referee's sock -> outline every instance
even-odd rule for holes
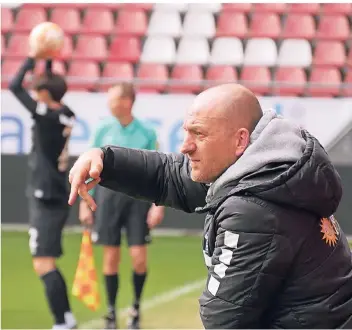
[[[110,313],[111,313],[115,316],[115,309],[117,293],[119,285],[119,277],[117,273],[116,274],[112,274],[108,275],[104,274],[105,279],[105,283],[108,301],[109,314]]]
[[[54,316],[56,325],[61,325],[66,323],[65,318],[65,312],[69,312],[68,300],[66,286],[65,282],[59,270],[55,269],[55,270],[49,272],[41,276],[44,283],[47,299],[52,313]]]
[[[139,310],[140,300],[145,282],[147,276],[147,272],[140,274],[139,274],[134,271],[133,274],[133,281],[134,287],[135,299],[133,307],[138,311]]]

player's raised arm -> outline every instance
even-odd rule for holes
[[[101,149],[93,149],[83,154],[77,161],[71,170],[70,174],[71,192],[69,203],[73,204],[78,194],[86,194],[87,187],[84,183],[90,177],[94,179],[101,178],[100,184],[105,187],[117,191],[122,192],[133,197],[150,201],[160,205],[168,206],[182,210],[186,212],[194,212],[195,208],[201,206],[205,205],[205,198],[207,191],[207,186],[203,184],[192,181],[190,175],[190,171],[188,159],[183,154],[166,154],[154,151],[140,150],[111,146],[107,146]],[[86,196],[89,200],[88,204],[95,206],[92,201],[91,196]],[[94,185],[91,183],[88,189]]]
[[[35,66],[35,59],[31,54],[24,62],[11,82],[10,81],[9,89],[14,95],[23,105],[29,111],[34,114],[36,110],[37,106],[37,102],[30,95],[23,85],[23,81],[25,76],[27,72],[33,70]]]

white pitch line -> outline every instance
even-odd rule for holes
[[[185,285],[177,288],[155,296],[149,299],[144,300],[144,301],[141,305],[142,310],[146,310],[151,309],[157,306],[171,301],[177,298],[197,290],[205,286],[205,280],[203,279]],[[95,329],[102,326],[102,319],[94,319],[82,324],[78,329]],[[119,311],[119,318],[127,316],[130,307],[126,307]]]

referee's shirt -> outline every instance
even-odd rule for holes
[[[122,126],[118,120],[114,117],[109,117],[101,122],[94,133],[91,145],[94,148],[98,148],[107,145],[114,145],[128,148],[152,150],[156,150],[157,146],[157,137],[155,131],[145,123],[144,123],[136,118],[127,126]],[[110,194],[103,188],[99,186],[98,190],[104,190],[103,194],[98,193],[101,198],[104,203],[104,199],[103,195]],[[116,196],[121,196],[121,194],[109,190],[110,193]],[[93,195],[96,191],[92,190],[89,192]]]

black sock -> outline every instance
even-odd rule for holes
[[[139,310],[140,300],[142,293],[144,285],[146,279],[147,273],[137,274],[135,271],[133,274],[133,280],[135,295],[134,308],[138,310]]]
[[[65,298],[65,312],[71,312],[70,304],[69,301],[67,292],[67,288],[66,283],[64,278],[59,270],[56,270],[58,273],[60,277],[62,284],[63,288],[64,286]]]
[[[105,277],[105,282],[107,294],[109,312],[115,313],[116,298],[119,284],[119,281],[118,274],[114,274],[112,275],[104,275]]]
[[[66,285],[64,280],[60,272],[56,268],[56,270],[50,272],[40,277],[44,283],[47,298],[51,311],[54,316],[56,324],[65,324],[65,318],[64,316],[65,312],[69,310],[67,293],[66,289]]]

